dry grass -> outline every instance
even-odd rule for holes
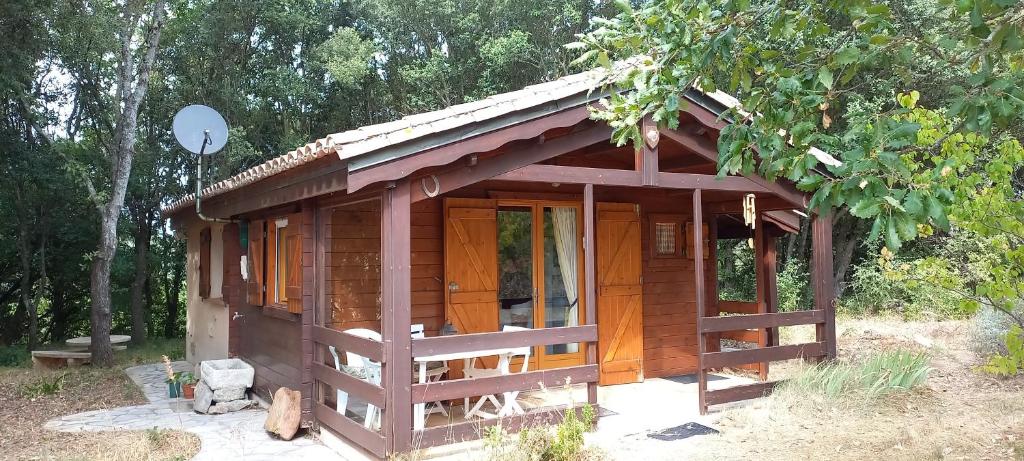
[[[196,435],[181,431],[164,431],[150,430],[146,431],[128,431],[64,434],[60,445],[48,445],[38,448],[32,459],[116,461],[168,460],[188,460],[198,452],[200,441]]]
[[[113,408],[146,403],[144,396],[123,371],[124,367],[155,360],[151,356],[149,347],[138,350],[119,353],[117,366],[107,369],[86,366],[54,371],[45,371],[28,368],[0,368],[0,459],[50,459],[129,460],[188,459],[198,451],[200,441],[194,435],[175,431],[130,431],[83,433],[62,433],[42,429],[44,422],[55,417],[93,410]],[[158,351],[161,345],[155,344],[152,351]]]
[[[981,360],[970,352],[966,341],[969,325],[965,322],[904,322],[840,319],[839,340],[841,360],[856,361],[880,352],[897,349],[928,352],[934,370],[924,386],[913,391],[872,399],[856,395],[833,398],[784,389],[769,398],[718,414],[716,426],[722,433],[685,446],[685,457],[695,459],[914,459],[1024,459],[1024,379],[997,380],[972,371]],[[773,380],[801,372],[801,365],[788,364],[772,369]],[[791,331],[783,338],[789,343],[806,342],[808,331]]]

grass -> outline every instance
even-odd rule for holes
[[[870,399],[879,397],[895,392],[908,391],[925,383],[931,370],[927,354],[902,350],[894,350],[880,353],[857,363],[828,362],[810,366],[782,385],[780,391],[797,393],[803,395],[814,393],[829,398],[839,398],[845,396],[862,396]]]
[[[0,358],[14,357],[0,365],[0,451],[2,459],[32,459],[145,460],[188,459],[199,450],[198,438],[185,432],[160,430],[68,433],[61,433],[42,430],[41,426],[48,420],[59,416],[94,410],[141,404],[146,402],[141,390],[124,373],[124,368],[142,364],[159,362],[162,354],[177,360],[184,357],[184,341],[180,339],[166,339],[156,338],[142,346],[130,345],[126,351],[115,351],[115,365],[109,368],[86,366],[65,368],[58,370],[37,370],[32,368],[30,360],[17,357],[30,357],[22,345],[0,349]]]

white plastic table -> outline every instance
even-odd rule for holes
[[[82,349],[88,349],[91,344],[91,337],[77,337],[66,340],[66,344],[69,348],[81,350]],[[110,341],[114,349],[125,349],[125,344],[131,341],[131,336],[127,335],[110,335]]]
[[[422,384],[427,382],[427,364],[431,362],[444,362],[462,359],[464,363],[464,368],[468,368],[471,359],[492,356],[499,356],[498,369],[503,376],[509,374],[509,366],[511,357],[516,349],[497,349],[461,352],[416,357],[412,359],[418,364],[418,382]],[[425,403],[420,403],[415,405],[414,420],[414,429],[423,430],[425,423]],[[504,392],[505,400],[499,415],[517,413],[516,407],[509,404],[514,401],[511,392]],[[474,415],[466,414],[467,419]]]

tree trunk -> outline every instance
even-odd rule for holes
[[[37,344],[38,322],[38,312],[33,302],[31,271],[32,252],[27,217],[23,215],[19,222],[19,233],[18,242],[19,254],[22,268],[20,282],[20,297],[23,307],[28,314],[28,337],[27,348],[29,351],[34,350]]]
[[[834,242],[836,253],[834,272],[834,293],[837,298],[841,297],[847,286],[845,280],[850,268],[854,251],[859,240],[858,237],[863,229],[862,221],[848,214],[840,218],[840,224],[839,228],[835,234],[836,239]]]
[[[117,224],[124,201],[135,151],[139,108],[146,94],[166,13],[165,0],[157,0],[153,6],[152,21],[145,34],[144,45],[136,49],[136,35],[140,16],[131,10],[136,4],[129,3],[125,7],[123,28],[119,36],[121,48],[116,87],[118,110],[114,131],[113,143],[108,156],[111,162],[111,175],[109,200],[102,204],[94,187],[89,183],[90,195],[96,203],[100,217],[100,236],[98,250],[93,262],[91,278],[92,311],[90,316],[92,365],[108,367],[113,365],[113,354],[109,336],[111,328],[111,307],[110,276],[112,263],[117,250]],[[142,59],[136,75],[136,51],[143,50]]]
[[[94,366],[108,367],[113,365],[113,350],[110,342],[111,320],[112,316],[110,286],[110,276],[113,259],[116,253],[117,237],[117,222],[121,203],[115,203],[114,213],[105,212],[101,215],[100,240],[98,251],[93,260],[91,278],[90,290],[92,301],[90,320],[91,332],[91,361]],[[123,202],[123,191],[119,202]]]
[[[132,342],[137,345],[145,343],[147,335],[146,324],[148,306],[145,302],[144,295],[144,288],[149,275],[148,264],[148,256],[151,237],[151,212],[140,213],[136,222],[135,243],[135,272],[130,291],[130,309],[132,324]]]

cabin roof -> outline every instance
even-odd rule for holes
[[[328,135],[204,188],[202,192],[203,198],[214,197],[333,154],[346,163],[351,172],[453,142],[599,100],[605,93],[596,90],[615,76],[614,73],[628,70],[628,63],[619,63],[611,70],[599,68],[471,102],[450,106],[444,109],[407,116],[395,121],[371,125]],[[719,115],[727,109],[741,105],[738,100],[721,91],[706,93],[692,87],[684,95],[689,101]],[[161,210],[164,215],[174,213],[194,204],[196,195],[188,194],[165,205]],[[841,164],[833,156],[813,147],[809,152],[825,165],[834,166]],[[392,149],[407,144],[407,149]],[[447,133],[453,136],[436,136]],[[466,127],[475,127],[467,132]]]

